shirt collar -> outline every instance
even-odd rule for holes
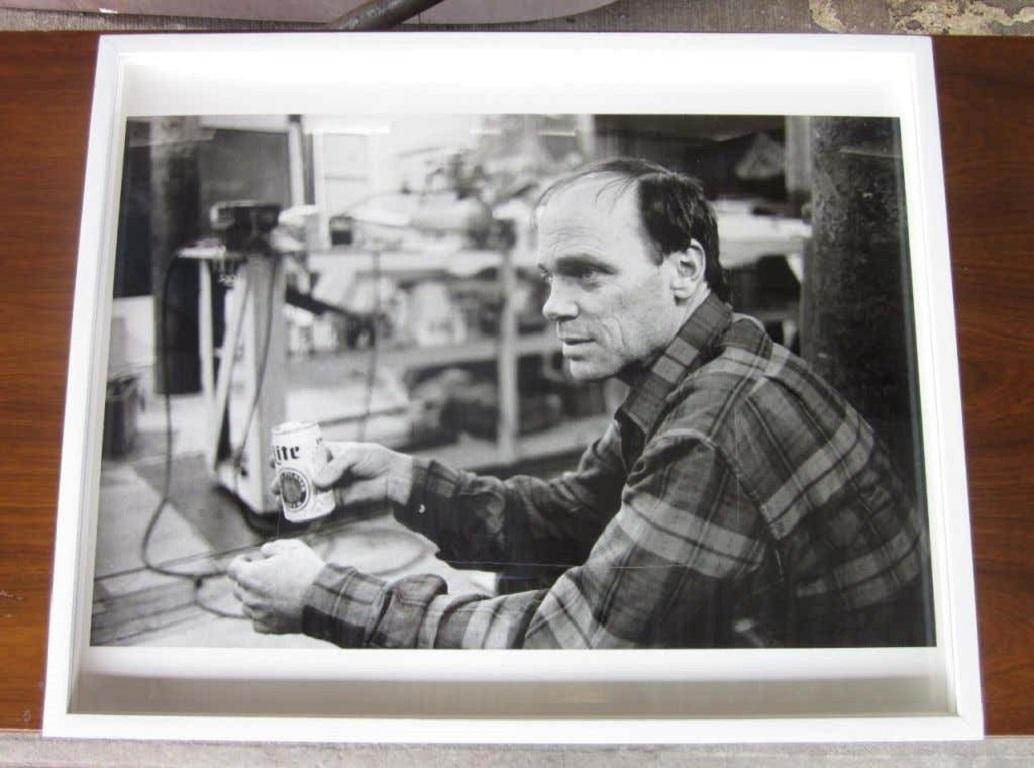
[[[702,362],[701,355],[730,324],[732,315],[731,308],[710,292],[680,329],[671,343],[650,363],[629,382],[630,392],[618,412],[638,427],[644,435],[650,433],[665,404],[667,398],[683,378]]]

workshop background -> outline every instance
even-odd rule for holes
[[[286,420],[318,423],[327,440],[366,440],[500,478],[519,473],[549,478],[574,467],[583,449],[600,436],[625,393],[620,382],[575,383],[564,368],[555,333],[540,312],[547,290],[538,273],[530,220],[537,197],[553,179],[594,159],[639,156],[700,178],[717,211],[721,251],[735,309],[761,319],[773,338],[801,354],[859,408],[889,446],[914,492],[921,477],[905,207],[897,121],[885,118],[637,115],[418,115],[404,116],[215,116],[132,119],[127,124],[113,291],[92,623],[93,644],[192,646],[316,646],[319,640],[257,635],[242,615],[223,572],[230,559],[272,537],[301,536],[327,559],[387,578],[418,572],[440,573],[454,592],[503,593],[544,586],[534,567],[507,567],[497,574],[455,570],[435,558],[435,546],[398,524],[387,509],[347,510],[306,525],[288,523],[269,491],[271,428]]]

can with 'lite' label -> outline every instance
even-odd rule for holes
[[[284,516],[290,522],[303,522],[330,514],[335,507],[332,491],[318,492],[311,481],[326,464],[327,456],[318,424],[311,422],[285,422],[272,429],[272,449]]]

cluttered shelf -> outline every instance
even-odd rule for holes
[[[333,353],[319,353],[306,357],[293,357],[288,364],[288,381],[305,381],[332,382],[355,373],[365,371],[374,357],[378,366],[398,370],[424,368],[496,360],[500,351],[500,344],[497,338],[480,338],[466,342],[435,346],[416,346],[352,350]],[[517,355],[548,354],[560,351],[559,342],[553,332],[539,332],[517,337]]]
[[[311,251],[308,255],[309,264],[315,269],[331,264],[348,267],[350,271],[368,271],[376,268],[384,273],[394,274],[439,272],[459,276],[468,276],[488,267],[499,266],[501,253],[495,250],[458,249],[451,247],[434,248],[428,247],[415,250],[357,248],[353,246],[332,246],[328,249]]]
[[[612,398],[602,385],[576,385],[557,376],[541,361],[558,347],[552,333],[538,333],[518,338],[517,356],[534,364],[526,368],[536,376],[517,397],[519,415],[510,448],[505,447],[507,438],[500,424],[500,391],[497,382],[484,378],[485,364],[493,371],[500,352],[498,340],[490,339],[444,347],[350,351],[291,358],[288,363],[287,414],[292,420],[319,422],[326,440],[371,440],[402,450],[434,458],[464,469],[494,467],[513,461],[533,460],[578,452],[603,432]]]
[[[344,353],[338,358],[343,366],[351,367],[362,358],[349,353],[376,353],[377,363],[400,368],[484,361],[506,354],[549,353],[559,348],[545,332],[547,324],[540,311],[543,287],[527,255],[514,251],[457,249],[384,250],[337,247],[330,250],[309,252],[301,281],[288,277],[289,331],[288,344],[292,354]],[[512,311],[516,318],[516,335],[504,333],[504,313]]]

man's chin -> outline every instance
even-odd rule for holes
[[[567,360],[568,373],[573,380],[586,383],[604,380],[612,376],[614,372],[606,369],[602,366],[587,361],[575,360]]]

